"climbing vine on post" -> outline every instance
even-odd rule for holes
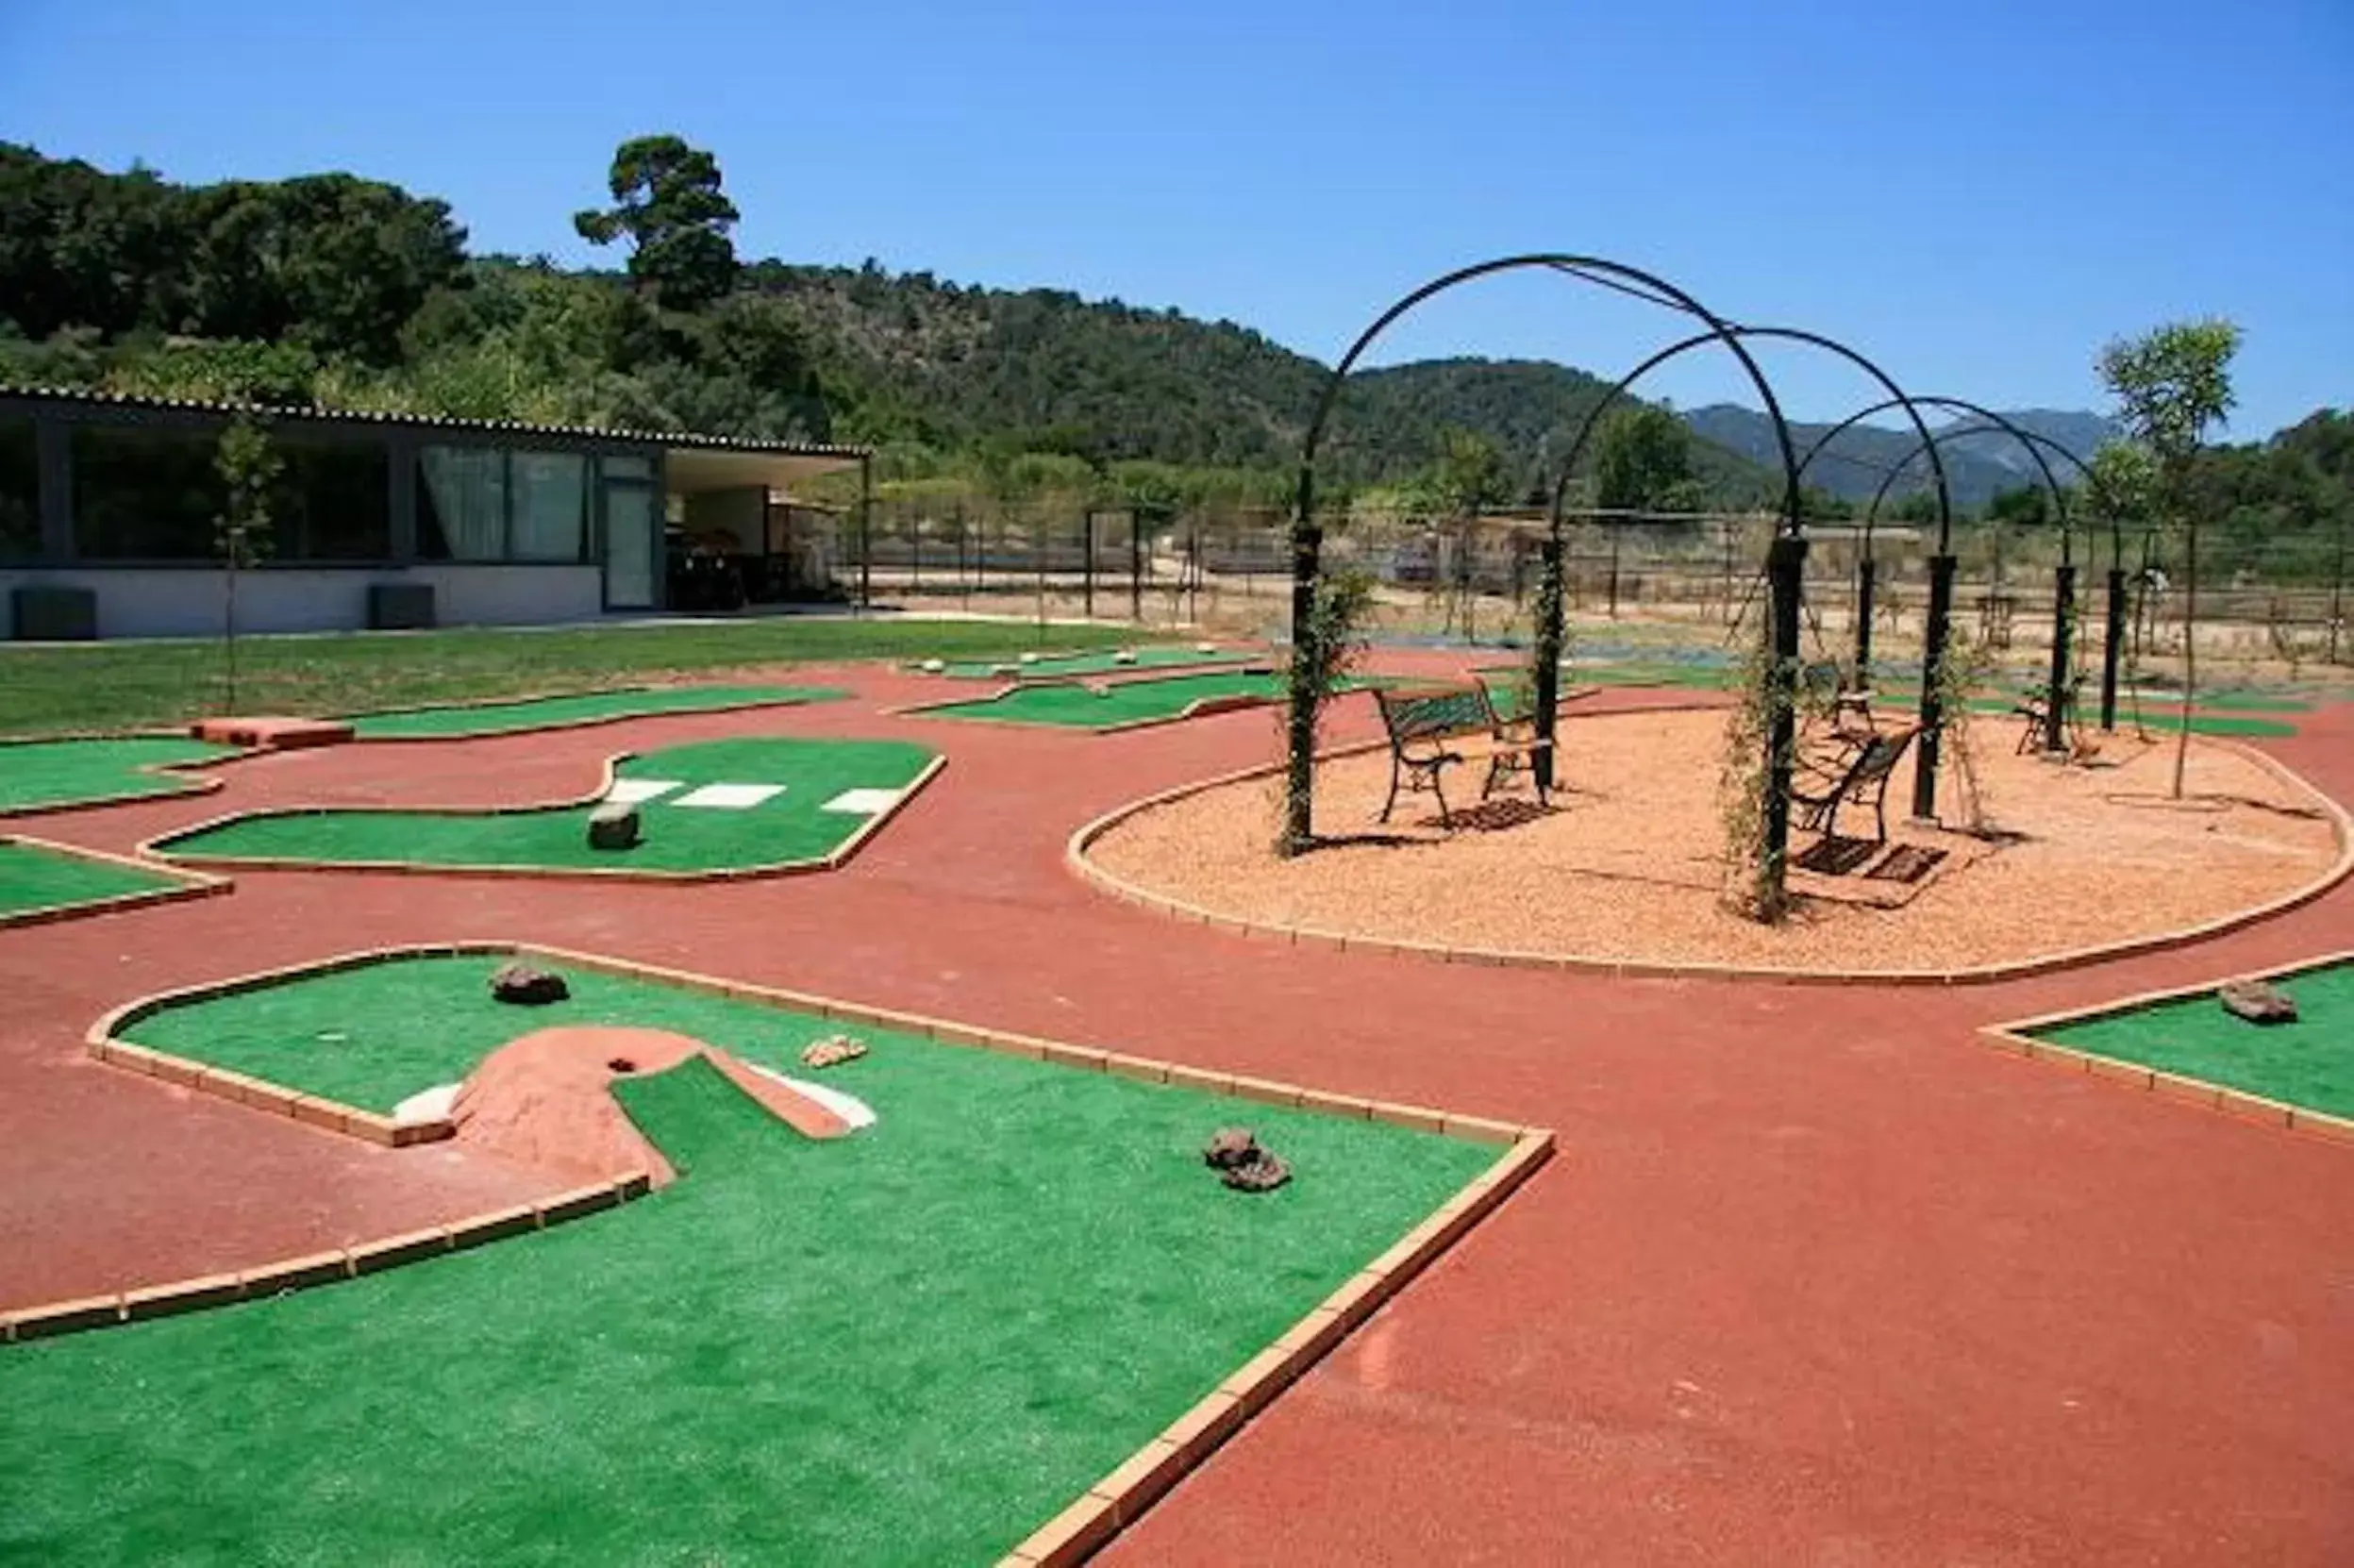
[[[1761,618],[1733,671],[1734,706],[1724,731],[1717,796],[1725,846],[1723,901],[1728,911],[1761,922],[1778,922],[1787,911],[1787,893],[1780,855],[1768,848],[1766,805],[1774,770],[1773,740],[1778,694],[1795,691],[1795,680],[1775,680],[1777,659],[1768,624]]]
[[[214,552],[224,564],[224,640],[226,711],[235,712],[238,707],[237,594],[240,574],[270,557],[273,523],[272,496],[285,466],[264,425],[253,416],[240,415],[225,428],[217,445],[214,467],[224,486],[224,508],[215,519]]]
[[[1293,701],[1285,720],[1295,735],[1304,727],[1312,747],[1331,700],[1341,694],[1366,652],[1365,626],[1375,603],[1375,582],[1370,574],[1357,568],[1322,573],[1315,582],[1311,611],[1294,632],[1286,678]],[[1277,838],[1278,854],[1301,853],[1313,840],[1301,781],[1295,769],[1287,788],[1284,825]]]

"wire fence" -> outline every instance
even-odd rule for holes
[[[1022,607],[1155,625],[1240,622],[1279,632],[1289,608],[1289,517],[1273,509],[1181,510],[1043,503],[991,505],[877,501],[861,529],[853,513],[835,520],[834,570],[851,593],[1004,611]],[[2072,663],[2099,661],[2112,570],[2122,574],[2129,650],[2161,679],[2185,648],[2183,540],[2142,529],[2057,528],[1975,523],[1954,526],[1954,627],[2004,661],[2026,664],[2048,653],[2057,622],[2060,566],[2073,564]],[[1576,619],[1665,626],[1690,643],[1734,643],[1763,613],[1762,561],[1777,523],[1770,515],[1577,514],[1564,525],[1565,603]],[[1495,642],[1526,637],[1541,574],[1546,524],[1539,512],[1459,520],[1360,515],[1327,525],[1326,568],[1362,570],[1379,586],[1386,630]],[[2202,540],[2197,611],[2199,657],[2290,676],[2354,665],[2354,638],[2346,630],[2348,555],[2341,539],[2293,534]],[[1895,662],[1918,654],[1937,540],[1932,525],[1828,522],[1809,526],[1805,622],[1811,658],[1851,658],[1867,613],[1874,659]]]

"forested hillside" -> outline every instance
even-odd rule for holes
[[[1211,499],[1280,506],[1326,368],[1247,327],[1053,291],[964,288],[927,274],[736,261],[716,160],[672,137],[625,144],[610,171],[615,208],[579,215],[583,236],[633,242],[625,270],[568,270],[541,259],[474,256],[445,203],[348,175],[182,187],[142,168],[116,174],[0,142],[0,383],[102,387],[124,392],[876,443],[885,484],[1008,495],[1053,491],[1177,504]],[[1372,370],[1353,379],[1331,428],[1325,472],[1331,493],[1368,486],[1482,505],[1523,504],[1541,492],[1605,385],[1583,371],[1544,362],[1452,359]],[[2346,418],[2325,410],[2271,441],[2209,453],[2200,492],[2248,549],[2295,535],[2312,555],[2354,504],[2354,450]],[[1701,439],[1659,479],[1676,505],[1745,506],[1773,495],[1769,429],[1756,411],[1719,406],[1684,416]],[[1811,477],[1832,497],[1865,496],[1915,442],[1884,426],[1851,430]],[[1999,437],[1965,437],[1949,448],[1957,501],[1975,509],[2030,480],[2023,456]],[[2020,421],[2082,454],[2107,431],[2098,416],[2031,409]]]

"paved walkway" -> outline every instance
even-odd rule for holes
[[[2354,888],[2203,947],[2013,984],[1956,990],[1811,989],[1469,969],[1246,941],[1136,911],[1090,892],[1060,863],[1073,826],[1136,795],[1270,757],[1278,718],[1261,710],[1106,738],[876,716],[875,708],[938,692],[938,683],[860,668],[794,675],[859,687],[862,700],[759,716],[781,733],[915,737],[950,756],[949,770],[843,874],[699,889],[326,874],[245,873],[233,896],[0,935],[0,1306],[220,1269],[425,1224],[559,1185],[532,1172],[450,1149],[384,1153],[86,1062],[78,1042],[99,1011],[143,992],[384,942],[513,938],[583,948],[1188,1061],[1556,1126],[1562,1154],[1533,1182],[1116,1543],[1105,1560],[1127,1563],[2343,1563],[2354,1560],[2354,1150],[2238,1122],[1986,1049],[1978,1024],[2354,946]],[[676,718],[464,745],[338,748],[237,763],[219,795],[25,822],[20,828],[107,849],[252,805],[529,800],[585,789],[612,750],[742,732],[746,715]],[[2354,798],[2354,709],[2335,708],[2271,749],[2339,798]]]

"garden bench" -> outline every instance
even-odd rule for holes
[[[1847,687],[1842,667],[1834,662],[1824,661],[1802,666],[1799,680],[1799,693],[1802,709],[1808,714],[1828,716],[1834,733],[1860,741],[1878,730],[1871,705],[1874,694],[1865,687]]]
[[[1917,732],[1917,726],[1897,730],[1874,733],[1827,763],[1803,761],[1793,779],[1792,800],[1801,808],[1800,826],[1822,833],[1826,839],[1836,838],[1836,821],[1841,807],[1851,801],[1860,803],[1869,794],[1876,816],[1875,842],[1886,842],[1885,797],[1894,770]]]
[[[1451,815],[1442,789],[1442,776],[1446,767],[1480,761],[1488,763],[1480,799],[1488,799],[1499,780],[1512,772],[1533,771],[1533,758],[1552,743],[1535,735],[1533,718],[1506,721],[1498,715],[1487,687],[1476,681],[1465,687],[1374,690],[1394,760],[1390,792],[1378,820],[1389,822],[1401,787],[1411,793],[1427,788],[1438,798],[1442,826],[1452,827]],[[1540,805],[1548,804],[1546,787],[1539,780],[1537,790]]]
[[[2025,721],[2016,750],[2017,756],[2045,751],[2052,709],[2049,683],[2039,683],[2028,688],[2012,710]],[[2069,754],[2074,755],[2086,750],[2079,721],[2079,697],[2083,677],[2079,673],[2060,687],[2061,718]]]

